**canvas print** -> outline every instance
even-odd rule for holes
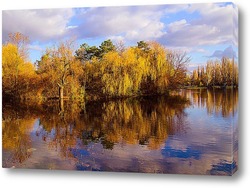
[[[224,3],[196,4],[147,5],[141,6],[86,7],[53,9],[3,10],[2,45],[2,168],[9,168],[122,172],[153,173],[173,174],[231,175],[238,170],[238,89],[239,82],[238,41],[238,13],[236,5],[230,2]]]

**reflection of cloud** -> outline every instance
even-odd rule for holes
[[[87,150],[83,149],[81,149],[69,148],[69,150],[73,155],[75,157],[80,156],[81,157],[85,156],[89,156],[89,152]]]
[[[211,56],[207,56],[207,57],[212,58],[217,57],[215,58],[219,58],[219,59],[223,57],[232,58],[237,58],[236,52],[234,50],[232,46],[228,46],[227,48],[222,51],[223,50],[218,50],[214,51],[214,52]]]
[[[237,170],[237,166],[235,161],[231,162],[233,163],[228,162],[224,161],[226,162],[221,162],[217,164],[213,165],[212,164],[212,168],[209,173],[213,175],[232,175],[233,172]]]
[[[164,147],[161,151],[162,155],[166,157],[172,157],[184,159],[193,158],[197,160],[199,160],[201,158],[202,152],[199,150],[193,149],[189,147],[184,150],[185,151],[181,150],[177,150],[172,148],[168,146]]]

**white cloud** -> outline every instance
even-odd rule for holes
[[[209,52],[208,51],[202,48],[198,48],[193,51],[197,52],[205,54]]]
[[[67,26],[66,29],[73,29],[78,27],[79,26],[69,25],[71,26]]]
[[[41,46],[37,45],[30,45],[32,44],[28,45],[28,49],[33,50],[39,51],[43,51],[43,48]]]
[[[77,33],[79,38],[90,38],[112,36],[123,36],[126,41],[150,40],[155,40],[159,38],[165,34],[165,29],[166,25],[164,23],[161,19],[166,18],[171,14],[175,13],[183,9],[187,9],[189,5],[163,5],[159,6],[137,6],[115,7],[101,7],[84,9],[79,17],[82,22],[79,27],[74,30],[75,33]]]
[[[59,39],[63,37],[68,34],[69,30],[71,27],[67,25],[70,19],[74,14],[73,9],[46,9],[42,10],[36,9],[38,10],[7,10],[3,11],[3,40],[6,41],[8,37],[8,33],[20,32],[25,35],[30,37],[31,41],[35,40],[44,41],[54,40]]]
[[[164,28],[164,24],[160,22],[151,22],[144,27],[138,28],[134,30],[128,31],[125,36],[125,38],[131,41],[148,40],[153,40],[158,38],[162,36],[165,33],[161,30]]]
[[[237,40],[238,36],[237,29],[237,10],[231,3],[224,7],[219,4],[189,4],[184,5],[127,6],[121,7],[102,7],[90,8],[68,9],[23,10],[17,10],[3,11],[3,40],[6,41],[10,32],[20,32],[28,36],[34,41],[46,42],[61,39],[65,37],[75,35],[79,39],[87,38],[92,39],[110,36],[112,40],[117,41],[136,42],[140,40],[155,40],[165,45],[170,48],[182,48],[189,52],[203,45],[230,44],[237,46]],[[189,13],[192,14],[196,12],[196,17],[191,16],[191,20],[184,16]],[[176,14],[181,12],[184,14],[178,16],[179,20],[174,20]],[[166,23],[170,20],[173,20],[172,23]],[[76,23],[71,21],[76,19]]]
[[[186,9],[185,9],[188,13],[192,13],[197,12],[200,14],[199,18],[192,20],[188,22],[184,19],[178,20],[167,25],[167,33],[158,40],[169,46],[199,46],[204,45],[227,44],[237,44],[236,40],[237,39],[233,39],[234,31],[233,33],[234,27],[237,28],[237,20],[234,21],[235,23],[233,24],[233,17],[237,14],[233,5],[229,4],[225,6],[221,6],[221,4],[192,4]],[[237,37],[235,33],[235,38]]]
[[[185,19],[184,19],[177,21],[173,22],[168,25],[168,31],[171,32],[176,32],[182,29],[186,26],[190,25],[190,23],[189,25]]]
[[[199,25],[196,25],[187,24],[183,25],[180,25],[178,30],[176,30],[176,26],[168,25],[168,30],[169,32],[161,38],[161,41],[167,45],[174,46],[194,46],[212,44],[217,44],[221,42],[221,37],[223,37],[224,36],[220,36],[220,31],[217,27],[210,25],[203,24]]]
[[[109,36],[108,38],[114,41],[124,41],[124,37],[122,36],[118,36],[120,35],[116,36]]]

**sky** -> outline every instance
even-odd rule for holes
[[[238,12],[236,6],[231,3],[212,3],[208,4],[190,4],[134,6],[106,7],[75,8],[59,9],[40,9],[18,10],[4,10],[2,16],[2,21],[3,25],[2,30],[3,43],[7,41],[9,33],[20,32],[29,37],[30,41],[29,47],[30,57],[30,61],[34,62],[39,59],[46,49],[56,44],[61,41],[73,38],[76,40],[76,49],[83,43],[99,46],[104,40],[111,39],[116,45],[120,40],[124,42],[126,46],[135,46],[139,40],[150,41],[157,41],[169,49],[186,52],[191,58],[191,62],[189,64],[189,68],[196,67],[199,65],[204,65],[209,59],[220,58],[224,56],[232,58],[233,56],[238,61]]]

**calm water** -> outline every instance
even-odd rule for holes
[[[237,135],[233,136],[238,130],[238,91],[229,89],[227,90],[183,90],[173,93],[174,97],[159,97],[132,99],[104,102],[93,102],[81,107],[65,103],[63,107],[54,102],[43,106],[23,106],[3,104],[3,167],[24,168],[55,169],[102,171],[160,173],[204,174],[223,175],[229,175],[237,169],[238,163],[237,157],[238,143]]]

